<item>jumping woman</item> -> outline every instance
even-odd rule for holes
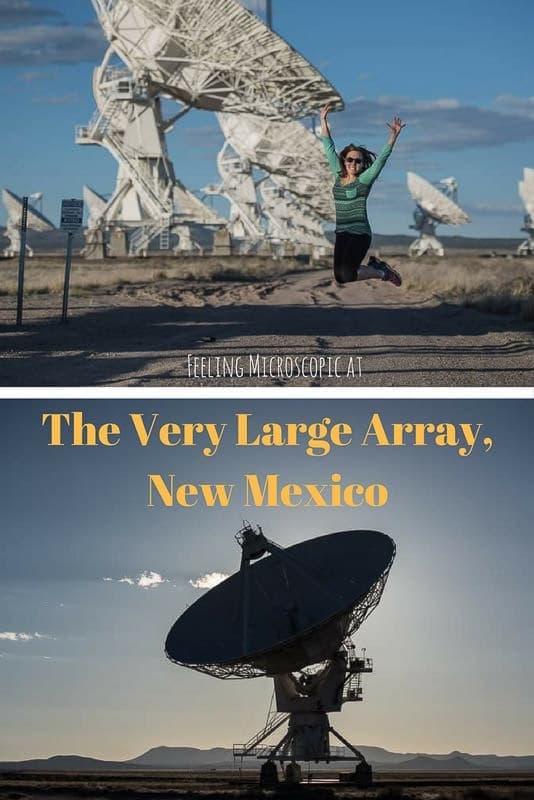
[[[361,145],[349,144],[337,155],[331,135],[327,119],[330,108],[328,104],[321,110],[321,132],[323,144],[331,170],[335,177],[333,192],[336,214],[336,235],[334,255],[334,275],[338,284],[369,279],[379,279],[400,286],[402,282],[401,275],[385,262],[370,256],[367,264],[361,264],[371,244],[372,234],[367,215],[366,201],[373,184],[383,168],[401,131],[406,126],[399,117],[394,117],[393,124],[386,123],[391,133],[388,141],[378,156]]]

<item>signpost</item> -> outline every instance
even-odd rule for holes
[[[17,311],[16,324],[18,328],[22,325],[23,307],[24,275],[26,248],[27,220],[28,220],[28,206],[29,200],[28,196],[24,196],[23,199],[21,220],[20,227],[20,243],[19,262],[18,281],[17,304]]]
[[[60,229],[66,231],[68,235],[65,269],[63,304],[62,323],[66,323],[68,314],[68,303],[70,280],[72,253],[72,238],[75,233],[82,228],[83,220],[83,200],[77,199],[63,199],[61,207],[61,220]]]

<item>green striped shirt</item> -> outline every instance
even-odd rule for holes
[[[374,182],[379,175],[392,151],[392,145],[386,144],[383,148],[371,166],[352,181],[346,184],[340,183],[341,165],[333,141],[330,137],[321,137],[330,168],[336,179],[333,188],[333,192],[336,214],[336,233],[341,231],[359,234],[371,234],[366,205],[369,193]]]

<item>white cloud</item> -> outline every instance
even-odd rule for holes
[[[492,214],[520,214],[524,211],[523,206],[518,203],[514,204],[514,203],[505,204],[501,203],[488,203],[481,202],[471,204],[470,209],[474,211]]]
[[[534,137],[534,100],[530,98],[500,98],[501,109],[497,110],[465,105],[455,98],[438,98],[431,100],[417,100],[404,96],[383,96],[376,99],[359,97],[348,103],[344,113],[330,115],[335,137],[363,139],[367,138],[387,134],[385,123],[395,115],[400,115],[408,125],[397,146],[401,154],[419,155],[423,151],[435,150],[451,151],[477,147],[499,146],[514,142],[532,141]]]
[[[126,576],[116,579],[109,577],[104,577],[102,581],[124,583],[131,586],[136,586],[144,589],[155,588],[170,581],[157,572],[145,570],[135,578]]]
[[[28,633],[20,632],[0,632],[0,640],[25,642],[30,641],[36,639],[48,639],[53,638],[46,635],[40,634],[36,632],[32,634]]]
[[[190,579],[188,583],[195,588],[202,589],[210,589],[217,585],[229,577],[229,575],[221,572],[214,571],[201,576],[195,579]]]
[[[143,588],[153,588],[169,581],[165,579],[157,572],[152,571],[150,572],[145,572],[138,578],[137,585]]]
[[[461,107],[460,101],[450,98],[441,98],[431,101],[417,101],[414,103],[414,107],[419,110],[431,111],[437,109],[457,109]]]
[[[496,98],[497,105],[513,110],[516,113],[530,117],[534,117],[534,96],[526,97],[519,97],[511,95],[501,95]]]

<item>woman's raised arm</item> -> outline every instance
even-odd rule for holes
[[[335,149],[334,143],[331,137],[329,126],[327,120],[327,116],[330,110],[330,105],[328,104],[323,107],[320,115],[321,123],[321,133],[324,150],[329,163],[330,169],[333,175],[336,177],[341,173],[341,165]]]
[[[387,144],[393,147],[402,129],[407,125],[397,116],[395,116],[392,123],[386,123],[391,133]]]
[[[322,109],[320,113],[321,127],[321,136],[331,138],[330,130],[327,119],[328,114],[331,109],[330,104],[326,104]]]

